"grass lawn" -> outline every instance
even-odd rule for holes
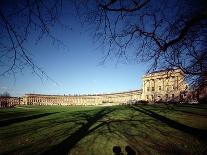
[[[207,154],[207,105],[141,105],[139,106],[123,106],[101,107],[72,107],[50,106],[20,106],[15,108],[5,109],[0,109],[0,155],[6,154],[10,155],[15,154],[37,155],[38,154],[47,155],[51,154],[92,155],[113,155],[113,147],[117,146],[121,148],[122,152],[126,155],[125,147],[130,146],[138,155],[149,154],[183,154],[187,155],[194,154]]]

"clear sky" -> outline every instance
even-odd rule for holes
[[[32,74],[30,70],[26,70],[22,73],[16,73],[15,78],[12,76],[0,77],[0,93],[7,91],[14,96],[20,96],[26,93],[58,94],[81,94],[104,93],[132,90],[133,89],[141,89],[142,85],[142,77],[148,69],[148,64],[116,63],[116,59],[110,59],[103,65],[99,64],[104,55],[102,49],[98,48],[99,42],[95,43],[90,33],[85,31],[85,29],[81,27],[79,22],[75,20],[75,18],[70,15],[62,17],[62,21],[69,25],[71,29],[64,30],[57,26],[53,27],[52,31],[56,37],[63,41],[63,43],[68,47],[53,45],[48,38],[44,38],[35,45],[31,35],[26,45],[31,52],[34,60],[50,77],[58,83],[57,85],[51,81],[44,78],[43,80]]]

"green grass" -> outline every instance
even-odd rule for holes
[[[50,106],[24,106],[8,109],[0,109],[0,154],[26,154],[31,155],[44,154],[60,154],[83,155],[113,155],[112,147],[117,146],[121,147],[123,153],[126,154],[125,150],[125,146],[129,146],[138,154],[188,154],[207,154],[207,105],[149,105],[143,106],[124,106],[102,107],[72,107]]]

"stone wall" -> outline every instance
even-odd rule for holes
[[[20,104],[21,100],[21,98],[15,97],[0,97],[0,106],[1,108],[8,107],[12,107]]]
[[[130,100],[141,100],[141,90],[135,90],[133,91],[123,92],[115,93],[103,94],[83,95],[53,95],[33,94],[27,94],[24,96],[22,101],[21,104],[30,105],[84,105],[102,105],[106,103],[117,104],[121,104],[125,103]]]
[[[181,92],[186,90],[187,86],[187,85],[184,80],[184,73],[179,69],[176,69],[172,70],[166,70],[157,72],[153,72],[144,76],[143,77],[143,89],[142,98],[143,100],[154,101],[161,101],[179,100],[179,99]]]
[[[33,94],[27,94],[22,98],[21,104],[30,105],[86,105],[98,105],[109,104],[113,105],[131,103],[128,101],[137,100],[143,100],[152,102],[159,101],[179,101],[180,95],[183,91],[186,91],[187,85],[184,80],[184,73],[179,69],[173,69],[169,70],[166,70],[153,72],[149,74],[143,76],[143,89],[141,90],[128,91],[124,92],[113,93],[103,94],[81,95],[55,95]]]

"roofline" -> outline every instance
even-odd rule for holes
[[[182,73],[183,75],[184,73],[181,69],[177,68],[172,68],[170,69],[165,69],[151,72],[143,76],[144,77],[145,77],[158,73],[162,73],[169,72],[176,71],[176,70]]]
[[[121,92],[109,93],[104,93],[90,94],[81,94],[73,95],[75,94],[71,95],[72,94],[66,95],[54,95],[40,94],[26,94],[23,96],[58,96],[62,97],[67,96],[75,96],[73,97],[78,96],[96,96],[109,95],[120,94],[127,93],[140,92],[143,90],[141,89],[137,90],[125,91]]]

